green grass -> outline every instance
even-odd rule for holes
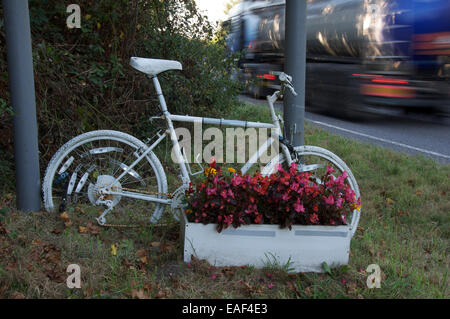
[[[421,156],[412,156],[343,138],[306,124],[306,144],[324,147],[341,157],[349,166],[357,179],[361,192],[363,206],[359,227],[351,243],[351,253],[348,265],[322,274],[289,274],[290,265],[280,263],[269,255],[265,269],[257,269],[250,265],[246,267],[215,267],[195,258],[189,265],[182,262],[183,248],[178,224],[169,216],[157,227],[146,225],[133,229],[95,228],[81,234],[79,226],[87,227],[89,222],[96,223],[93,219],[76,211],[67,212],[73,224],[67,226],[58,215],[45,213],[23,214],[14,210],[14,195],[4,194],[0,199],[0,297],[13,298],[281,298],[449,298],[448,284],[450,217],[449,185],[450,167]],[[247,105],[234,111],[230,118],[264,121],[269,120],[269,114],[265,107]],[[72,263],[80,264],[82,273],[82,289],[69,290],[65,284],[67,266]],[[366,269],[371,264],[378,264],[382,272],[381,289],[369,289],[366,284],[367,276]],[[177,182],[175,171],[169,164],[167,172],[169,181]],[[117,248],[117,254],[112,254],[111,245]]]

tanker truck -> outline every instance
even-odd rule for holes
[[[450,112],[450,0],[307,0],[306,101],[307,109],[325,111],[341,115],[352,115],[366,113],[390,113],[422,111],[436,112],[448,116]],[[238,62],[240,71],[239,77],[246,85],[248,92],[256,97],[263,97],[280,87],[275,74],[284,69],[285,27],[285,1],[278,0],[266,1],[247,1],[240,3],[230,10],[228,22],[231,31],[227,40],[230,51],[241,53]]]

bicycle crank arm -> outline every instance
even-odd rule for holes
[[[96,219],[98,223],[98,224],[102,226],[106,224],[106,220],[105,216],[109,213],[111,212],[114,207],[114,206],[112,203],[112,201],[105,201],[97,200],[97,204],[106,203],[107,207],[107,209],[97,218]]]

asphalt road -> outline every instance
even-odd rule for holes
[[[320,127],[335,134],[372,144],[411,154],[420,154],[432,158],[441,163],[450,163],[450,124],[448,120],[436,119],[430,116],[418,116],[411,118],[384,115],[368,120],[359,122],[346,119],[335,118],[327,115],[307,112],[305,113],[306,121],[313,125]],[[267,105],[266,100],[257,100],[245,95],[239,96],[243,101],[254,104]],[[282,102],[277,102],[276,107],[281,110],[283,105]]]

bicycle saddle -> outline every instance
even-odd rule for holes
[[[155,76],[160,73],[170,70],[182,70],[182,66],[180,62],[171,60],[154,59],[135,57],[130,57],[130,65],[137,70],[151,76]]]

